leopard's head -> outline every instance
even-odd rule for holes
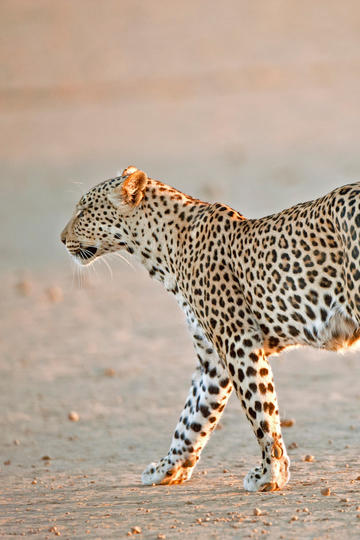
[[[131,252],[137,234],[135,225],[139,219],[139,215],[148,179],[145,173],[132,166],[123,171],[122,176],[100,183],[82,197],[76,207],[73,215],[61,234],[61,240],[75,260],[82,265],[87,265],[91,263],[98,257],[105,254],[117,251],[124,248]]]

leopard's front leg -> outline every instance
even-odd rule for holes
[[[244,481],[244,488],[249,491],[271,491],[281,489],[288,481],[290,477],[289,468],[290,463],[282,437],[277,399],[271,367],[267,360],[258,333],[250,333],[232,348],[232,355],[228,360],[229,369],[234,387],[252,427],[262,452],[262,460],[260,466],[256,467],[247,474]]]
[[[221,416],[232,390],[232,386],[227,372],[222,366],[215,350],[201,333],[197,332],[194,336],[194,342],[199,361],[199,365],[193,374],[192,383],[183,411],[177,424],[168,454],[157,463],[151,463],[144,471],[142,475],[142,483],[146,485],[159,484],[171,484],[180,483],[190,479],[194,468],[200,457],[201,452],[212,432],[215,428]]]

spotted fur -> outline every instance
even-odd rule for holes
[[[209,437],[219,421],[233,388],[238,396],[261,449],[262,462],[245,477],[244,486],[249,491],[281,489],[289,480],[289,460],[281,433],[278,405],[269,356],[293,345],[307,345],[332,350],[348,348],[360,338],[360,271],[359,267],[360,183],[344,186],[317,200],[301,204],[265,218],[249,220],[222,203],[210,204],[190,197],[160,182],[149,178],[134,167],[129,167],[118,177],[99,184],[82,197],[61,237],[68,250],[82,264],[89,264],[101,255],[124,249],[138,258],[152,277],[162,282],[167,290],[174,294],[187,319],[198,361],[188,396],[174,433],[169,452],[163,459],[148,466],[141,477],[144,484],[171,484],[188,480]]]

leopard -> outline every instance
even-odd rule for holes
[[[251,492],[281,490],[290,479],[290,462],[282,435],[278,401],[269,358],[290,347],[307,346],[334,351],[346,350],[356,345],[360,337],[360,182],[344,185],[313,201],[301,203],[274,214],[257,219],[248,219],[226,204],[204,202],[150,177],[142,170],[130,165],[118,176],[100,183],[81,197],[70,220],[61,234],[61,240],[77,263],[85,267],[106,254],[123,250],[136,257],[152,277],[172,293],[185,315],[195,350],[197,362],[189,391],[166,456],[148,465],[141,476],[143,485],[179,484],[190,479],[204,447],[218,424],[233,390],[240,401],[260,448],[261,462],[244,477],[244,489]]]

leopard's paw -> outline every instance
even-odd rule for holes
[[[150,463],[143,472],[141,479],[143,485],[164,484],[178,484],[186,481],[190,479],[194,468],[194,466],[186,466],[186,464],[179,463],[174,465],[170,464],[166,461],[161,460],[159,463]]]
[[[282,489],[288,482],[290,478],[289,465],[290,464],[289,459],[285,454],[280,459],[274,460],[271,465],[264,464],[253,469],[247,474],[244,480],[244,488],[248,491],[273,491]]]

